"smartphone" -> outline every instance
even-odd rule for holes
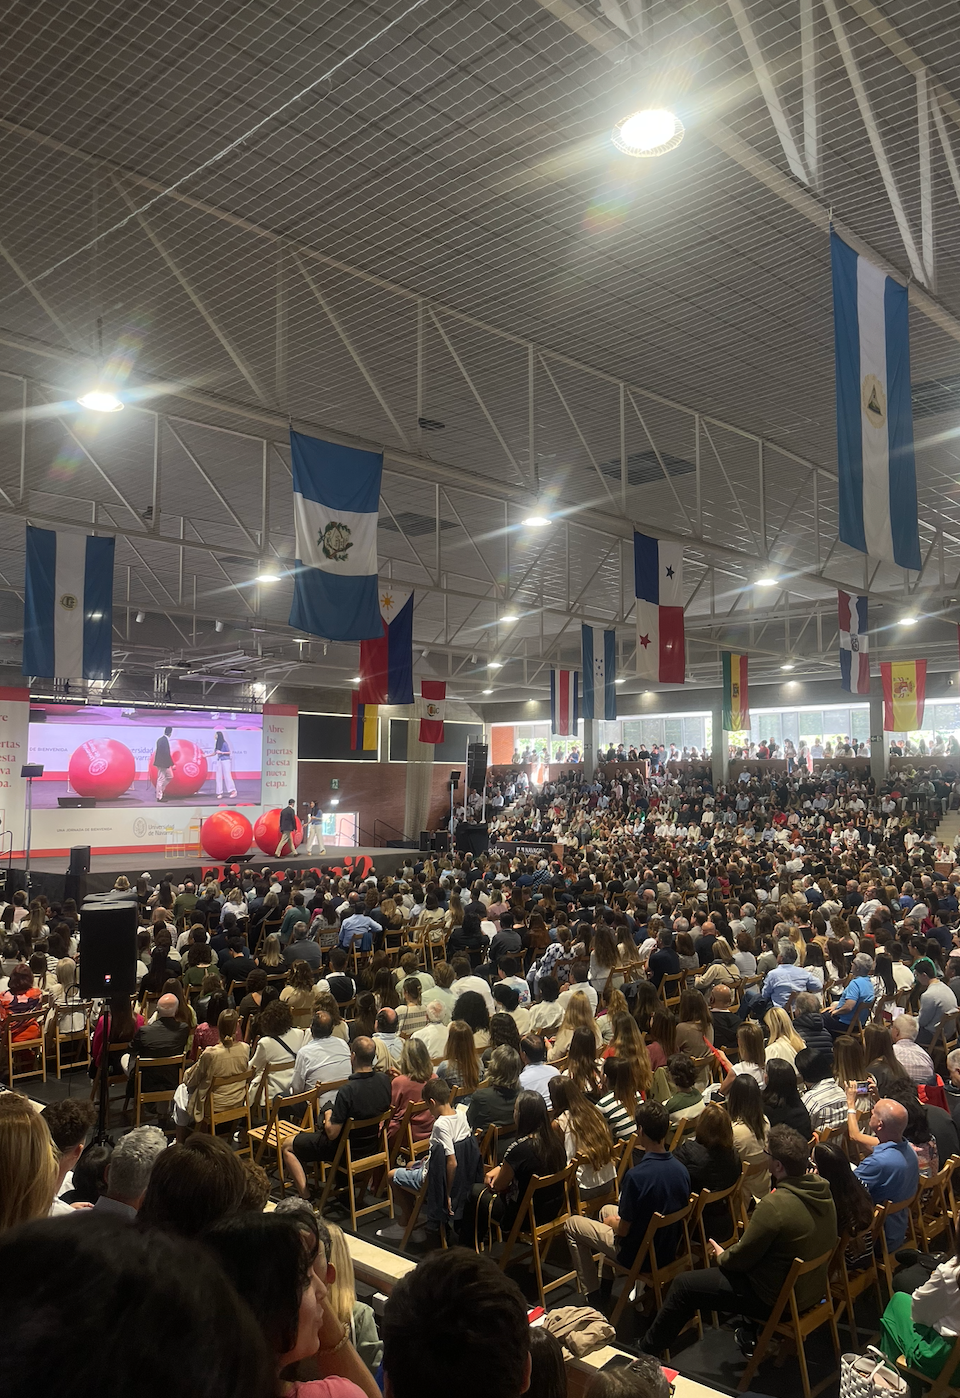
[[[871,1083],[868,1081],[858,1081],[856,1084],[855,1096],[862,1097],[868,1096],[871,1090]]]

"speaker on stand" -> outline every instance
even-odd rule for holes
[[[136,962],[137,914],[136,894],[129,897],[116,893],[106,896],[91,895],[80,908],[80,926],[82,953],[80,959],[80,994],[85,999],[98,999],[102,1001],[100,1013],[102,1054],[97,1132],[94,1139],[98,1143],[107,1140],[108,1072],[108,1052],[110,1041],[110,1023],[109,1000],[115,996],[130,997],[137,988]]]

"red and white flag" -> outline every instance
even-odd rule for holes
[[[563,736],[576,735],[579,715],[578,688],[578,675],[576,671],[551,669],[551,731],[555,734]]]
[[[442,744],[444,737],[444,716],[446,683],[439,681],[421,680],[421,694],[419,704],[420,725],[419,730],[419,742],[431,744]]]

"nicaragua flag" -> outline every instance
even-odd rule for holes
[[[110,680],[112,671],[113,583],[115,539],[27,526],[22,673],[38,677],[66,679]]]
[[[381,631],[376,638],[362,640],[360,646],[360,681],[358,693],[362,704],[412,704],[414,700],[412,662],[414,596],[411,590],[398,589],[388,583],[380,586],[378,597]]]
[[[919,542],[910,374],[908,290],[851,249],[831,230],[831,253],[834,311],[839,493],[839,538],[854,549],[905,568],[921,569]]]
[[[578,676],[576,671],[551,669],[551,732],[561,736],[576,735],[579,715],[578,690]]]
[[[289,625],[328,640],[355,641],[380,636],[382,628],[378,599],[377,528],[383,455],[333,444],[290,431],[296,542],[296,564],[294,594]]]
[[[637,675],[662,682],[683,684],[685,680],[685,652],[682,567],[683,557],[682,545],[653,538],[634,531],[636,609],[637,613]]]
[[[582,625],[582,716],[586,722],[595,719],[616,720],[616,631]]]
[[[841,678],[841,687],[848,693],[865,694],[870,692],[869,643],[868,634],[868,598],[838,590],[838,618]]]

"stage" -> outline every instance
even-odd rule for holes
[[[129,856],[91,855],[90,872],[80,875],[70,875],[67,870],[69,858],[65,855],[57,858],[43,858],[31,862],[30,887],[34,895],[42,893],[52,902],[61,902],[70,896],[79,903],[87,894],[109,891],[119,876],[124,875],[133,886],[144,872],[149,872],[154,886],[165,877],[176,885],[189,878],[198,881],[205,873],[217,878],[222,876],[225,864],[205,856],[182,856],[160,859],[155,855],[145,855],[142,862],[131,865]],[[274,859],[258,850],[247,859],[228,861],[227,866],[258,872],[266,867],[273,871],[313,870],[319,873],[338,871],[349,874],[359,867],[367,872],[370,861],[377,875],[394,873],[410,855],[415,861],[421,857],[417,847],[405,848],[381,847],[328,847],[326,854]],[[25,887],[26,871],[21,860],[11,867],[7,895]]]

